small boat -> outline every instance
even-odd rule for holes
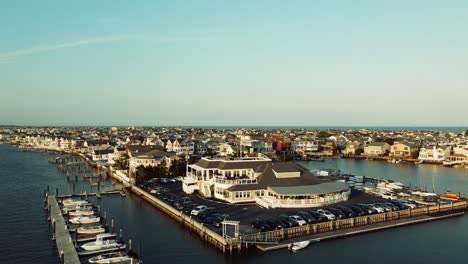
[[[94,211],[91,209],[81,209],[73,211],[68,211],[69,216],[90,216],[94,215]]]
[[[291,251],[295,252],[306,247],[310,244],[310,241],[302,241],[300,242],[296,242],[289,245],[288,249]]]
[[[419,164],[423,164],[424,160],[420,160],[420,161],[413,162],[418,165]]]
[[[120,193],[121,196],[124,197],[127,195],[126,192],[127,191],[121,190]]]
[[[111,253],[106,253],[89,259],[89,263],[100,263],[98,264],[105,263],[138,263],[135,261],[130,257],[121,253],[122,252],[113,252]]]
[[[79,206],[87,205],[88,203],[88,202],[84,200],[74,199],[66,199],[62,201],[62,204],[64,207]]]
[[[107,239],[115,236],[111,234],[106,233],[108,234],[98,234],[96,237],[96,241],[83,244],[81,248],[87,251],[93,251],[105,249],[123,249],[127,246],[126,245],[117,241],[113,239]]]
[[[455,192],[446,191],[444,195],[439,198],[443,200],[453,201],[457,201],[461,200],[460,194],[454,193]]]
[[[105,232],[105,229],[101,226],[91,226],[87,227],[80,227],[76,229],[77,234],[82,235],[94,235],[101,234]]]
[[[101,199],[102,197],[100,193],[96,193],[96,197],[97,199]]]
[[[68,220],[73,224],[87,224],[96,223],[100,222],[100,217],[96,217],[82,216],[78,216]]]

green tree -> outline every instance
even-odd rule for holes
[[[186,171],[187,161],[184,159],[177,159],[173,160],[169,169],[170,175],[173,177],[182,176],[186,176]]]
[[[124,153],[115,161],[114,168],[120,169],[121,170],[125,170],[129,168],[129,158],[128,154]]]

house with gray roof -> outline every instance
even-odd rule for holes
[[[183,191],[189,194],[196,192],[205,197],[216,199],[231,203],[250,203],[254,202],[265,208],[298,208],[317,207],[348,200],[350,193],[350,187],[336,178],[330,177],[318,177],[296,163],[288,162],[274,162],[259,153],[259,157],[236,159],[215,159],[203,158],[194,164],[187,165],[187,175],[183,180]]]

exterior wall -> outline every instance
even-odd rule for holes
[[[390,146],[387,144],[386,144],[382,146],[365,146],[364,149],[364,154],[367,155],[385,155],[387,151],[390,151]]]
[[[435,146],[432,148],[421,148],[418,158],[420,160],[434,161],[441,162],[447,159],[450,155],[450,148],[436,148]]]
[[[417,155],[415,155],[417,152],[417,148],[415,147],[408,146],[402,143],[395,143],[395,144],[391,146],[390,153],[389,155],[393,157],[397,157],[408,158],[415,156]]]

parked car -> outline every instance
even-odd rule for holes
[[[254,229],[255,228],[261,232],[263,232],[267,231],[272,230],[272,228],[267,222],[263,220],[258,219],[251,223],[251,225]]]
[[[328,212],[329,210],[337,219],[341,219],[346,217],[346,214],[344,213],[340,210],[336,208],[328,208]]]
[[[366,204],[360,204],[362,203],[356,205],[358,206],[368,213],[369,214],[374,214],[378,212],[377,210],[370,206]]]
[[[309,211],[308,213],[315,218],[317,222],[321,222],[328,221],[328,218],[322,214],[319,213],[315,211]]]
[[[196,207],[191,211],[191,215],[197,216],[199,213],[207,209],[208,207],[204,205],[200,205]]]
[[[307,225],[307,221],[302,218],[301,216],[297,215],[293,215],[289,216],[289,218],[295,221],[296,221],[298,226],[302,226]]]
[[[394,204],[389,202],[388,202],[383,203],[392,208],[392,211],[396,211],[400,210],[399,207]]]
[[[273,229],[280,229],[288,227],[286,226],[288,225],[283,222],[277,219],[270,219],[266,221],[268,225],[269,224]]]
[[[216,214],[212,214],[212,215],[206,217],[203,221],[204,224],[207,225],[211,225],[216,227],[220,227],[222,222],[225,219],[220,216]]]
[[[409,206],[398,201],[389,201],[389,203],[393,204],[399,208],[401,210],[407,209],[410,208]]]
[[[377,213],[384,213],[385,211],[386,210],[382,207],[375,204],[369,204],[370,207],[377,211]]]
[[[317,220],[316,218],[307,212],[303,211],[299,211],[298,213],[297,211],[297,215],[298,215],[303,218],[306,222],[310,224],[316,222]]]
[[[277,218],[282,221],[289,227],[297,226],[298,224],[298,223],[290,218],[286,215],[281,215]]]
[[[346,217],[356,217],[357,215],[353,210],[347,207],[343,206],[337,206],[336,208],[340,210],[342,212],[346,214]]]
[[[385,212],[389,212],[393,211],[392,208],[385,204],[380,202],[376,202],[375,204],[374,202],[374,205],[379,207],[385,210],[383,211]]]
[[[216,213],[214,209],[212,208],[208,208],[198,213],[197,217],[201,219],[204,219]]]
[[[361,216],[368,215],[369,213],[358,206],[354,205],[349,206],[347,207],[354,211],[357,215],[357,216]]]
[[[329,211],[325,209],[320,209],[316,211],[317,213],[321,214],[327,218],[329,220],[336,220],[336,216]]]
[[[381,197],[385,199],[391,200],[395,200],[399,198],[398,197],[395,193],[384,193],[386,194],[382,194]]]
[[[374,204],[381,207],[386,211],[384,212],[392,212],[393,210],[393,206],[390,206],[385,203],[381,202],[378,202]]]
[[[398,200],[399,202],[407,206],[412,209],[417,208],[417,205],[409,201],[405,200]]]

